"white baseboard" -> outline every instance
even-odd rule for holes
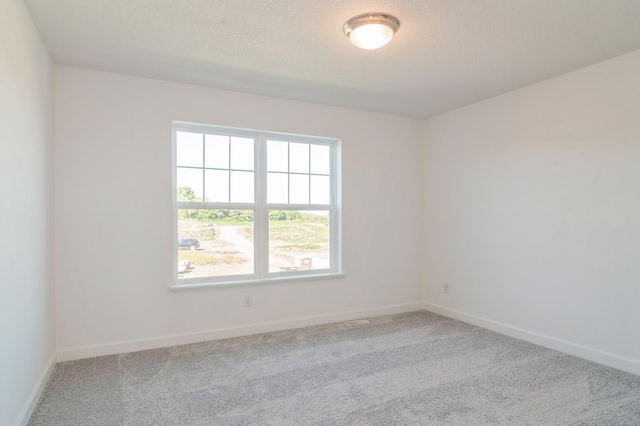
[[[452,309],[439,305],[428,303],[422,303],[422,309],[471,324],[522,340],[601,364],[631,373],[636,375],[640,375],[640,361],[571,342],[523,329]]]
[[[59,362],[86,358],[145,350],[200,342],[277,331],[344,321],[368,317],[381,316],[421,310],[424,308],[421,303],[406,304],[328,314],[278,321],[269,322],[189,333],[180,334],[144,339],[140,339],[88,346],[63,349],[58,349],[57,358]]]
[[[29,397],[19,417],[15,424],[17,426],[25,426],[27,425],[40,398],[47,384],[56,364],[56,353],[53,353]]]

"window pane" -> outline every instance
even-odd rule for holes
[[[310,177],[311,181],[311,185],[310,204],[330,204],[330,176],[312,176]]]
[[[231,171],[231,196],[230,201],[236,203],[253,203],[255,198],[254,193],[254,172],[243,172]]]
[[[202,201],[203,197],[203,169],[198,169],[182,168],[178,167],[176,172],[178,193],[178,201],[186,201],[190,202],[197,201]]]
[[[205,170],[205,202],[229,202],[229,172],[221,170]]]
[[[284,204],[288,203],[288,174],[282,173],[268,173],[267,180],[267,203],[279,203]]]
[[[249,274],[254,274],[254,251],[253,247],[254,223],[252,210],[178,209],[178,278],[209,277]]]
[[[176,142],[177,166],[199,167],[203,167],[203,135],[199,133],[191,133],[176,131]]]
[[[231,168],[241,170],[254,170],[254,140],[252,139],[235,137],[231,137]]]
[[[269,272],[278,272],[290,270],[330,269],[330,230],[329,211],[314,211],[310,212],[286,210],[270,210],[269,215]]]
[[[210,168],[220,168],[225,169],[229,168],[229,137],[225,136],[213,135],[207,134],[205,137],[205,167]]]
[[[290,174],[290,191],[289,202],[292,204],[309,204],[309,175],[298,175]]]
[[[271,141],[267,141],[267,170],[277,172],[288,172],[288,142]]]
[[[311,173],[316,174],[321,174],[330,175],[330,150],[329,146],[319,145],[311,145]]]
[[[291,143],[289,144],[290,158],[290,166],[289,171],[293,173],[309,173],[309,144]]]

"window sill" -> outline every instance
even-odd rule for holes
[[[323,273],[308,275],[297,275],[277,276],[266,278],[255,278],[238,280],[188,283],[180,284],[174,283],[168,288],[172,291],[179,291],[191,289],[241,285],[254,284],[280,283],[287,282],[297,282],[312,281],[343,278],[347,274],[340,272],[332,272],[330,273]]]

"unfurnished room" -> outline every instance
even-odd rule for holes
[[[0,321],[0,425],[180,425],[380,425],[640,425],[640,1],[627,0],[0,0],[0,113],[2,226]]]

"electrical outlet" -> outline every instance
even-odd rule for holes
[[[449,294],[449,291],[450,287],[448,283],[444,283],[443,287],[443,291],[445,294]]]
[[[252,296],[248,295],[250,296],[244,296],[244,307],[252,307]]]

